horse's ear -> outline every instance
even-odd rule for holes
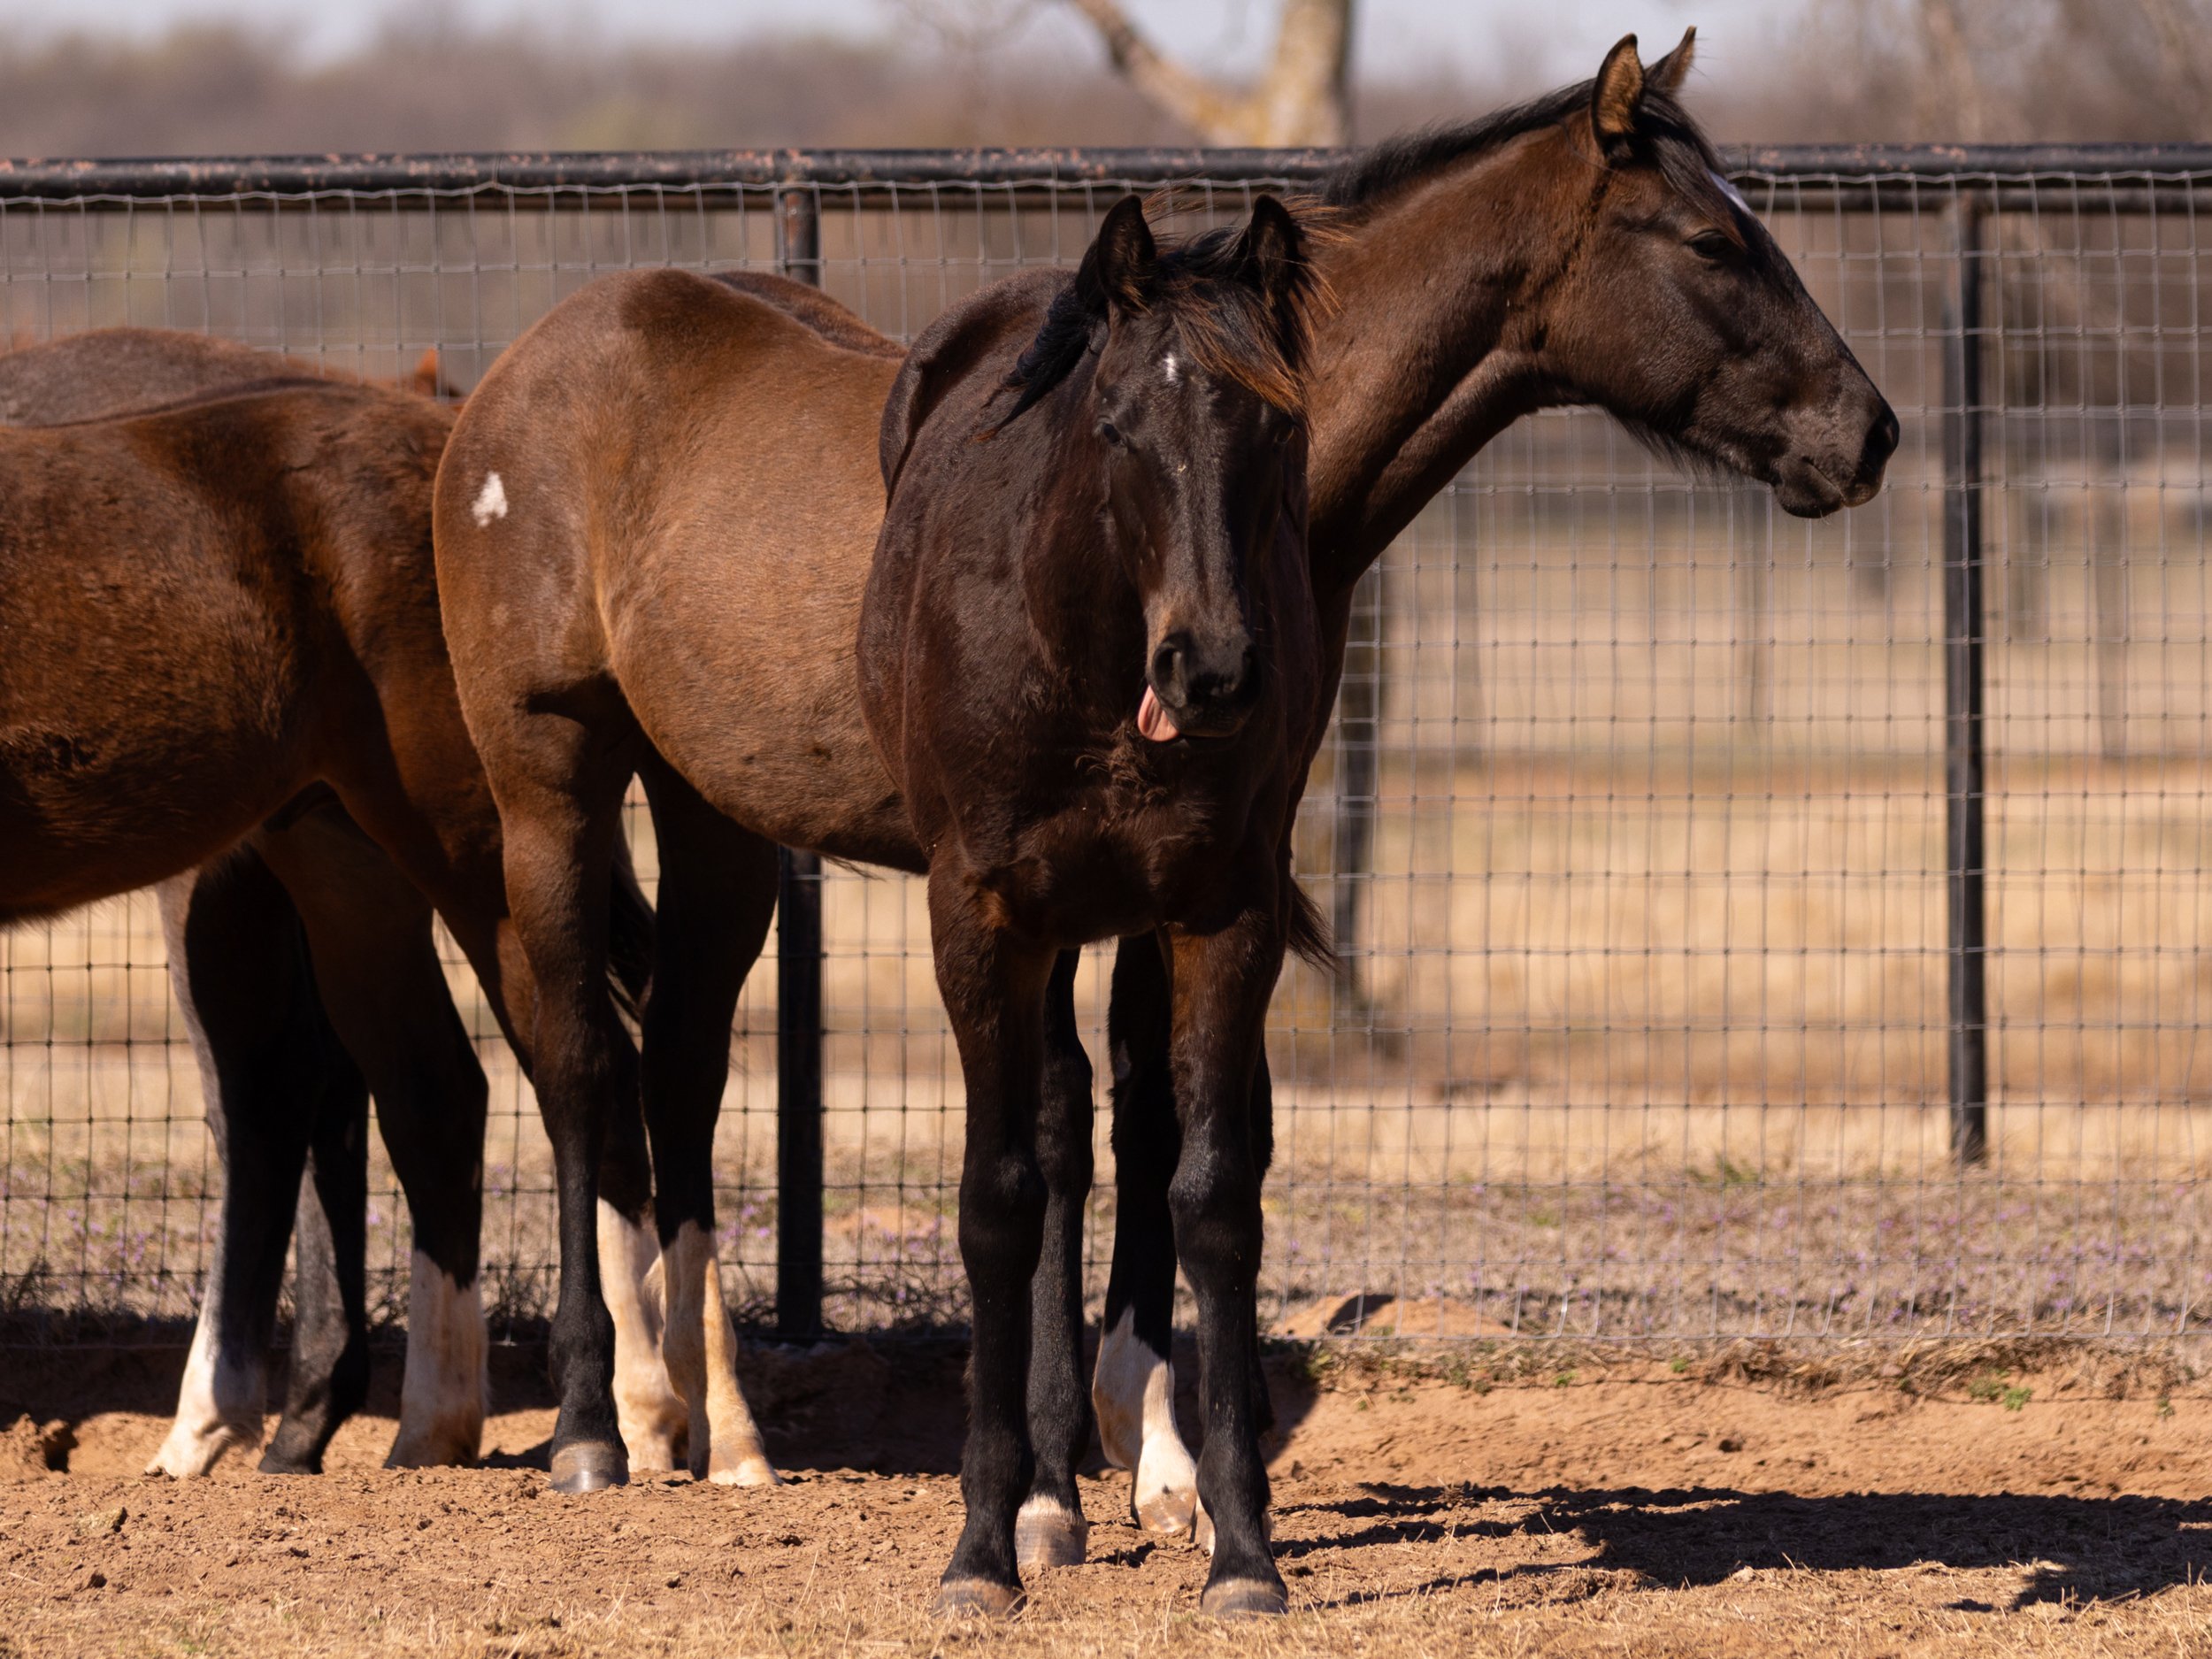
[[[1107,215],[1079,271],[1078,286],[1099,295],[1110,304],[1133,309],[1142,305],[1149,288],[1157,247],[1147,223],[1141,199],[1132,193],[1118,201]]]
[[[1671,97],[1678,96],[1692,67],[1694,53],[1695,27],[1687,27],[1682,39],[1676,48],[1645,71],[1645,86]]]
[[[1262,194],[1255,202],[1252,218],[1240,235],[1234,256],[1238,278],[1262,296],[1286,350],[1294,357],[1304,330],[1296,311],[1300,296],[1312,283],[1303,233],[1288,209],[1275,196]]]
[[[436,397],[442,390],[441,362],[438,349],[432,347],[426,349],[408,378],[408,384],[415,391],[427,396]]]
[[[1284,304],[1305,280],[1306,262],[1303,234],[1287,208],[1276,196],[1262,194],[1255,201],[1252,217],[1239,238],[1235,257],[1239,277],[1278,308]]]
[[[1624,37],[1609,50],[1592,86],[1592,124],[1601,149],[1609,151],[1632,134],[1646,82],[1637,50],[1637,37],[1632,34]]]

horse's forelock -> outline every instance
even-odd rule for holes
[[[1224,227],[1162,248],[1147,292],[1124,300],[1131,308],[1157,314],[1173,331],[1201,370],[1244,387],[1285,413],[1303,417],[1303,370],[1318,314],[1327,305],[1327,289],[1310,257],[1313,243],[1337,239],[1334,210],[1309,201],[1285,204],[1299,233],[1302,254],[1276,311],[1234,269],[1240,227]],[[1107,297],[1072,280],[1056,295],[1037,332],[1001,388],[1018,394],[1012,408],[989,431],[1001,430],[1064,380],[1091,350],[1096,330],[1107,315]]]

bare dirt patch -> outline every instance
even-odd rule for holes
[[[1321,1364],[1291,1355],[1272,1379],[1283,1422],[1272,1446],[1278,1539],[1294,1615],[1270,1628],[1216,1628],[1195,1616],[1203,1557],[1148,1539],[1126,1521],[1126,1478],[1106,1471],[1085,1483],[1092,1562],[1038,1577],[1025,1616],[1008,1627],[941,1625],[922,1612],[957,1530],[958,1350],[946,1344],[754,1350],[750,1380],[789,1485],[749,1493],[670,1479],[577,1501],[548,1494],[542,1463],[552,1415],[529,1354],[503,1351],[484,1466],[468,1471],[383,1471],[392,1401],[348,1426],[322,1479],[258,1477],[244,1457],[181,1486],[134,1473],[158,1439],[173,1356],[122,1356],[79,1385],[79,1415],[53,1406],[72,1356],[6,1371],[0,1431],[26,1407],[0,1470],[0,1655],[305,1653],[497,1656],[696,1653],[1315,1654],[1549,1653],[2212,1655],[2212,1404],[2195,1386],[2168,1393],[2154,1370],[2006,1364],[2002,1353],[1834,1383],[1786,1369],[1751,1382],[1742,1356],[1498,1366],[1440,1380],[1394,1362]]]

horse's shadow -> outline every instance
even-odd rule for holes
[[[1499,1488],[1373,1486],[1367,1497],[1300,1508],[1340,1517],[1342,1527],[1285,1548],[1285,1553],[1417,1540],[1430,1534],[1576,1532],[1594,1547],[1594,1558],[1580,1564],[1634,1571],[1657,1586],[1692,1586],[1718,1584],[1744,1569],[1893,1570],[1926,1563],[1962,1570],[2017,1568],[2026,1574],[2009,1607],[2141,1597],[2212,1577],[2212,1502],[2142,1497],[1962,1496],[1886,1494],[1813,1496],[1709,1488],[1677,1490],[1551,1488],[1526,1494]],[[1487,1499],[1525,1499],[1535,1506],[1517,1523],[1469,1522],[1451,1513]],[[1492,1578],[1557,1571],[1549,1567],[1525,1567],[1480,1574]],[[1961,1610],[1995,1610],[1990,1604],[1962,1599]],[[1419,1587],[1430,1592],[1460,1584],[1453,1578]]]

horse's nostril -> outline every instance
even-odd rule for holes
[[[1150,679],[1156,687],[1179,694],[1183,690],[1185,674],[1190,649],[1190,640],[1187,634],[1179,631],[1163,640],[1156,649],[1150,666]]]
[[[1877,463],[1884,462],[1895,451],[1901,435],[1901,424],[1893,411],[1886,403],[1882,407],[1869,433],[1866,444],[1866,459]]]

